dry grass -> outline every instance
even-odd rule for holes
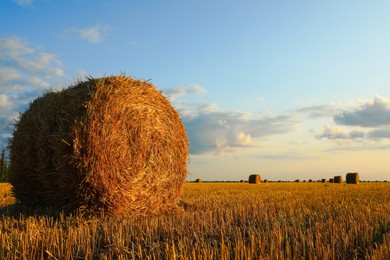
[[[132,217],[119,218],[115,217],[94,217],[86,218],[78,215],[72,216],[62,214],[58,217],[18,215],[14,217],[9,214],[0,215],[0,258],[7,259],[379,259],[390,259],[390,183],[362,183],[358,185],[337,185],[317,183],[271,183],[267,186],[252,185],[245,183],[205,183],[201,185],[189,182],[184,186],[180,204],[183,209],[182,213],[142,218]],[[9,186],[1,185],[0,190],[7,190],[5,197],[9,197]]]
[[[170,209],[176,202],[187,174],[188,144],[186,132],[178,114],[165,97],[150,83],[133,79],[125,76],[113,76],[96,79],[90,79],[58,92],[49,92],[33,101],[17,123],[11,144],[10,169],[10,179],[15,188],[15,194],[18,200],[28,204],[43,204],[69,208],[85,208],[89,211],[104,211],[115,215],[138,214],[153,214]]]

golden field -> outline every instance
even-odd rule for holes
[[[246,183],[186,183],[182,191],[180,205],[180,209],[171,214],[152,217],[129,217],[121,218],[106,216],[83,216],[79,214],[50,213],[50,209],[39,210],[14,204],[10,184],[0,184],[0,259],[390,259],[390,183],[361,183],[357,185],[318,183],[273,183],[253,185]]]

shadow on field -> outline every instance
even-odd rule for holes
[[[50,206],[34,205],[28,205],[20,203],[16,203],[1,207],[0,208],[0,218],[11,217],[15,218],[24,217],[32,217],[49,216],[54,218],[58,218],[61,216],[74,215],[78,213],[76,212],[67,211],[62,208]]]

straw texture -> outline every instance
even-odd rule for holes
[[[22,202],[55,205],[68,208],[84,208],[91,211],[104,211],[114,215],[141,214],[152,214],[162,212],[174,207],[187,174],[188,148],[188,141],[185,129],[178,114],[165,97],[152,84],[121,75],[96,79],[90,78],[62,91],[46,93],[31,103],[27,111],[23,113],[15,126],[14,134],[10,144],[10,175],[16,197]]]
[[[342,183],[343,181],[342,176],[334,176],[333,181],[334,179],[334,183]]]

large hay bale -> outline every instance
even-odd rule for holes
[[[322,179],[321,180],[322,183],[326,183],[326,179],[324,178]]]
[[[251,175],[249,176],[249,180],[248,180],[250,184],[257,184],[261,183],[261,179],[260,175],[256,174]]]
[[[195,183],[202,183],[202,180],[199,178],[195,180]]]
[[[343,182],[342,177],[343,176],[334,176],[333,181],[334,179],[334,183],[342,183]]]
[[[329,183],[334,183],[334,179],[332,178],[330,178],[329,181]]]
[[[25,203],[34,203],[59,206],[67,208],[85,208],[92,211],[101,210],[115,215],[138,214],[151,214],[163,212],[175,204],[187,174],[188,144],[186,132],[179,115],[164,96],[152,84],[121,75],[95,79],[91,78],[58,92],[49,92],[33,101],[16,124],[14,134],[10,144],[10,178],[17,199]]]
[[[356,171],[355,173],[347,173],[346,176],[346,180],[347,184],[359,184],[359,175]]]

